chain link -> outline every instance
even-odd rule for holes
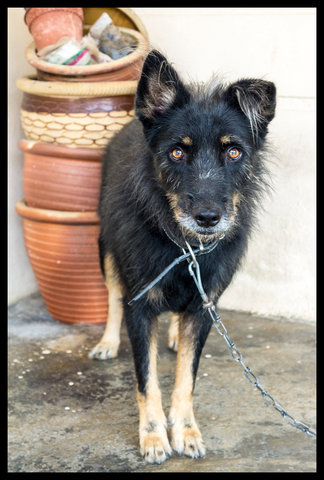
[[[239,363],[243,367],[245,377],[251,385],[257,388],[260,392],[267,406],[269,406],[281,414],[282,418],[290,424],[310,436],[316,439],[316,433],[311,430],[309,426],[299,421],[287,412],[263,387],[260,383],[257,377],[249,367],[244,364],[242,354],[228,336],[227,330],[223,323],[219,314],[217,313],[215,305],[208,297],[205,291],[204,291],[201,279],[199,265],[192,251],[189,253],[191,253],[193,260],[189,263],[188,268],[190,275],[192,276],[198,290],[203,300],[203,307],[208,312],[219,335],[224,338],[231,356],[235,362]],[[194,267],[196,271],[194,272]]]

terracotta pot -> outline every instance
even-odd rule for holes
[[[123,126],[134,118],[134,103],[137,81],[111,82],[87,82],[75,83],[38,81],[28,77],[17,80],[17,87],[24,92],[21,111],[21,120],[26,139],[77,148],[84,147],[89,148],[102,149],[109,141]]]
[[[138,80],[140,76],[145,55],[148,49],[148,42],[142,34],[134,30],[121,28],[121,30],[131,35],[137,42],[137,46],[132,53],[121,58],[107,63],[94,64],[90,65],[59,65],[50,63],[43,60],[38,57],[35,50],[35,44],[33,41],[27,48],[25,54],[28,62],[37,69],[37,79],[51,81],[88,82],[111,81]]]
[[[25,14],[25,21],[34,39],[36,48],[38,50],[54,44],[64,36],[69,36],[73,37],[79,41],[82,39],[83,29],[83,19],[84,17],[82,8],[29,8]]]
[[[81,323],[94,324],[105,323],[107,316],[107,292],[99,266],[97,240],[99,232],[99,220],[96,212],[62,212],[28,207],[23,200],[16,204],[16,210],[23,218],[24,239],[27,252],[42,295],[49,313],[56,319],[68,323]]]
[[[98,205],[101,176],[101,150],[87,149],[73,149],[66,147],[24,140],[20,140],[19,147],[24,153],[24,166],[23,181],[25,200],[28,206],[53,210],[72,211],[97,211]]]

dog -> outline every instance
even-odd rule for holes
[[[124,317],[132,347],[137,383],[137,400],[139,411],[139,441],[141,453],[149,463],[162,463],[173,451],[195,458],[204,456],[206,449],[193,412],[193,393],[200,356],[212,324],[211,318],[202,307],[202,300],[184,262],[177,265],[135,303],[130,300],[164,270],[181,252],[187,241],[192,248],[207,247],[218,239],[218,244],[209,254],[198,256],[204,290],[215,304],[229,284],[244,255],[262,193],[268,185],[265,157],[268,125],[275,115],[276,87],[272,82],[259,79],[245,79],[226,85],[213,81],[206,86],[184,83],[174,68],[160,52],[151,50],[145,59],[135,98],[135,118],[118,133],[107,146],[104,156],[99,205],[101,228],[98,242],[101,267],[109,294],[108,322],[103,337],[90,353],[91,358],[104,359],[116,357],[120,341],[119,330]],[[166,311],[171,311],[168,346],[177,352],[176,376],[168,422],[163,410],[157,376],[157,316]]]

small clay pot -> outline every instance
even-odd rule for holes
[[[137,81],[111,82],[82,82],[78,83],[38,81],[28,77],[23,77],[17,81],[17,86],[23,93],[21,112],[21,120],[26,139],[76,148],[86,148],[103,149],[110,140],[123,126],[134,118],[134,103]]]
[[[21,140],[18,145],[24,153],[24,162],[23,185],[26,204],[32,207],[54,210],[71,211],[97,211],[101,178],[101,156],[103,152],[99,150],[78,148],[72,149],[67,147],[25,140]]]
[[[35,41],[35,46],[38,51],[50,45],[56,44],[62,37],[66,36],[73,37],[79,41],[82,39],[83,31],[83,22],[84,16],[82,8],[63,8],[29,8],[25,14],[25,21]]]
[[[79,323],[96,324],[105,323],[107,316],[107,290],[104,283],[99,264],[97,240],[99,233],[99,218],[95,212],[64,212],[28,207],[24,201],[16,203],[16,210],[23,219],[24,240],[29,259],[42,295],[49,313],[56,319],[68,323]]]

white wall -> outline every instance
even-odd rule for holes
[[[185,79],[203,81],[209,79],[213,71],[229,81],[244,77],[262,77],[275,82],[278,90],[277,114],[270,127],[270,137],[276,149],[276,155],[271,160],[270,167],[273,174],[273,194],[264,201],[264,209],[260,211],[260,226],[253,236],[244,266],[224,295],[220,305],[225,308],[239,309],[270,315],[281,315],[313,322],[315,318],[315,41],[316,9],[310,8],[133,8],[147,28],[152,47],[160,49],[168,57]],[[9,300],[13,301],[35,289],[35,283],[24,251],[20,220],[13,211],[14,202],[22,197],[21,177],[22,155],[16,145],[22,134],[19,119],[20,92],[15,89],[15,79],[33,71],[24,58],[24,51],[30,40],[30,36],[23,22],[23,9],[9,9],[9,137],[9,256],[10,277],[9,288]]]

